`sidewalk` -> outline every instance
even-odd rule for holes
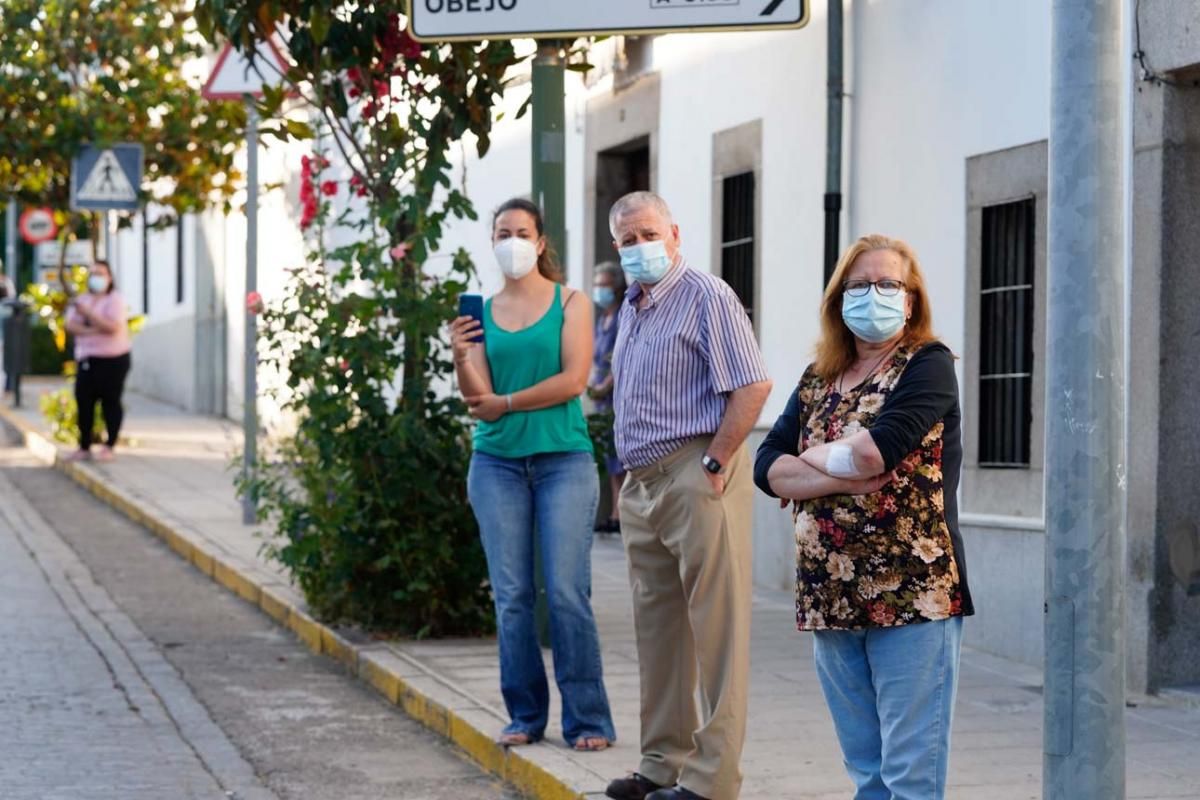
[[[599,798],[608,780],[636,767],[638,759],[638,684],[630,599],[623,550],[615,537],[598,538],[594,551],[594,602],[604,651],[606,681],[621,741],[606,753],[578,754],[566,749],[555,725],[544,744],[505,752],[490,742],[504,724],[495,641],[464,640],[380,643],[325,628],[308,617],[303,600],[279,569],[258,556],[262,539],[240,522],[240,506],[233,494],[230,455],[241,439],[234,423],[189,415],[135,395],[128,395],[126,433],[136,446],[123,449],[115,464],[58,465],[100,497],[147,526],[200,569],[292,629],[313,649],[330,654],[419,720],[458,743],[481,764],[536,798]],[[759,592],[755,596],[749,729],[744,758],[744,800],[848,798],[851,792],[811,663],[811,637],[796,632],[790,594]],[[1017,800],[1040,797],[1042,764],[1040,672],[1035,669],[970,650],[964,651],[948,797],[976,800]],[[1200,710],[1149,699],[1127,710],[1128,798],[1200,798]],[[47,461],[55,455],[37,409],[37,396],[58,383],[32,380],[27,383],[25,409],[12,410],[5,400],[0,415],[22,430],[31,449]]]

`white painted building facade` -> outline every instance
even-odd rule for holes
[[[843,245],[861,234],[880,232],[910,241],[927,272],[938,332],[960,358],[966,460],[960,507],[978,616],[968,627],[969,642],[1035,664],[1041,660],[1044,532],[1041,483],[1044,391],[1046,152],[1050,113],[1050,4],[1042,0],[930,0],[920,3],[847,0]],[[825,189],[826,3],[816,3],[808,28],[789,32],[692,34],[608,40],[595,47],[589,76],[568,73],[566,142],[567,204],[565,258],[570,285],[586,288],[594,263],[613,258],[604,221],[609,203],[627,189],[652,187],[672,205],[692,267],[721,274],[724,218],[736,212],[751,233],[753,256],[748,304],[776,386],[751,445],[769,428],[810,358],[823,286],[823,196]],[[239,415],[242,222],[210,216],[186,224],[204,235],[184,255],[186,286],[211,272],[211,299],[188,297],[180,304],[159,283],[158,253],[170,245],[154,245],[150,324],[135,346],[134,386],[195,409]],[[1130,563],[1151,565],[1130,575],[1131,685],[1146,688],[1200,679],[1186,670],[1155,672],[1156,609],[1169,604],[1172,618],[1200,618],[1200,607],[1170,582],[1162,551],[1163,509],[1155,505],[1157,473],[1147,469],[1145,484],[1131,483],[1131,509],[1144,509],[1145,519],[1131,520]],[[515,116],[530,87],[517,81],[507,97],[488,157],[461,163],[466,190],[484,219],[450,227],[443,251],[466,247],[476,259],[485,293],[500,284],[490,253],[490,211],[510,197],[530,192],[530,121]],[[299,154],[268,156],[264,181],[284,180],[287,189],[267,195],[262,213],[261,285],[268,299],[286,267],[302,257],[295,182]],[[1026,419],[1003,443],[980,441],[981,400],[989,369],[982,345],[997,338],[1025,354],[1014,387],[1026,381],[1027,404],[1000,410]],[[1183,0],[1145,0],[1145,48],[1162,54],[1161,69],[1186,69],[1200,62],[1200,46],[1181,40],[1186,22],[1200,23],[1200,10]],[[791,521],[762,497],[755,508],[756,582],[784,589],[794,581]],[[1134,107],[1143,140],[1163,142],[1173,132],[1163,108],[1175,101],[1139,84]],[[216,342],[224,374],[198,380],[185,374],[209,352],[196,339],[198,311],[227,319]],[[998,288],[986,272],[997,257],[995,236],[1029,250],[1023,278]],[[1027,316],[1003,316],[985,295],[1012,291]],[[1169,267],[1164,259],[1148,284],[1133,286],[1133,303],[1157,301],[1158,274]],[[121,263],[117,272],[136,309],[139,286]],[[1163,208],[1150,208],[1147,235],[1162,228]],[[730,189],[742,191],[741,207],[728,206]],[[1012,323],[1024,331],[996,331],[996,325]],[[190,334],[193,357],[183,358]],[[1175,116],[1194,113],[1183,103]],[[747,217],[745,191],[754,201]]]

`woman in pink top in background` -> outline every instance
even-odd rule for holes
[[[121,400],[125,380],[131,365],[130,352],[131,348],[125,301],[114,285],[109,263],[98,260],[88,272],[88,293],[73,299],[67,311],[66,330],[74,336],[77,371],[75,386],[80,434],[80,447],[71,457],[72,461],[90,458],[96,403],[100,401],[107,430],[107,443],[97,449],[96,460],[111,461],[123,418]]]

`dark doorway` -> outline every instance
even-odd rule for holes
[[[650,142],[648,136],[643,136],[599,153],[597,157],[596,186],[595,262],[609,261],[617,258],[612,246],[613,239],[609,226],[609,212],[614,203],[621,197],[631,192],[651,190],[650,161]]]

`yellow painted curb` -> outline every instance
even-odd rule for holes
[[[358,649],[328,627],[321,626],[321,652],[347,667],[352,672],[357,673],[359,658]]]
[[[289,607],[289,611],[286,626],[296,634],[300,640],[316,654],[321,654],[322,626],[305,613],[294,607]]]
[[[260,593],[259,606],[262,611],[281,625],[286,625],[289,609],[288,603],[268,587],[262,586],[258,588]]]
[[[399,705],[399,698],[403,681],[396,675],[380,665],[368,659],[359,659],[358,677],[395,705]]]
[[[209,550],[211,543],[190,537],[187,532],[142,507],[109,485],[104,479],[60,457],[58,444],[5,406],[0,406],[0,417],[20,432],[26,446],[36,457],[55,467],[102,501],[160,538],[175,552],[221,586],[258,607],[271,618],[292,631],[314,653],[327,655],[346,666],[354,675],[420,723],[457,745],[481,767],[535,800],[584,800],[584,796],[549,770],[496,743],[492,737],[413,686],[410,682],[370,657],[331,628],[317,621],[269,585],[258,583],[249,571],[245,572]]]
[[[236,568],[220,560],[215,560],[213,578],[220,584],[251,604],[259,605],[260,587],[249,578]]]

